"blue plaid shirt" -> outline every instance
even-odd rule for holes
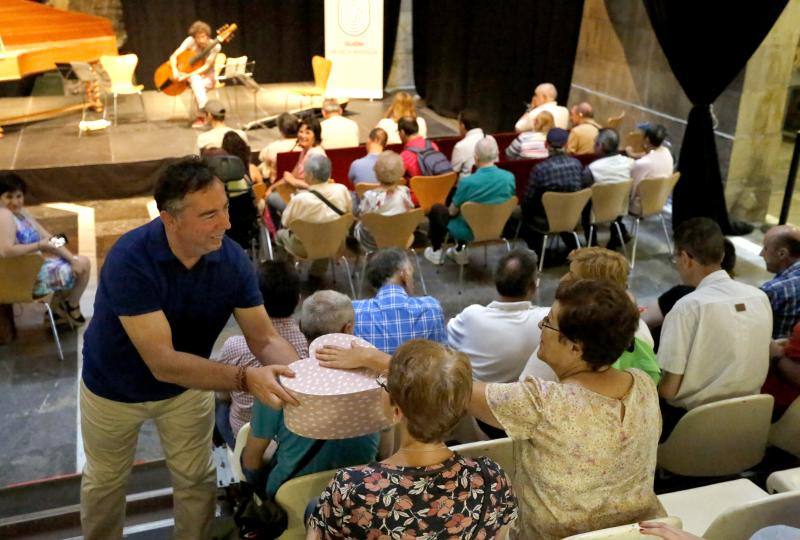
[[[773,330],[772,335],[773,339],[788,337],[791,333],[793,327],[800,319],[800,260],[779,273],[772,279],[763,284],[761,288],[769,298],[773,313]]]
[[[405,342],[412,339],[427,339],[446,344],[446,336],[443,310],[438,300],[430,296],[416,297],[409,296],[403,287],[395,284],[381,286],[375,298],[352,301],[355,312],[355,323],[354,334],[366,340],[387,354],[393,354],[397,348]]]
[[[583,176],[583,167],[580,161],[573,157],[563,154],[556,154],[534,166],[529,176],[526,190],[521,205],[526,220],[530,221],[539,217],[544,218],[545,214],[542,202],[543,193],[550,191],[557,192],[573,192],[578,191],[588,186],[590,182]]]

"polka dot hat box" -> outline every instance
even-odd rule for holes
[[[281,383],[298,397],[299,406],[285,406],[284,411],[285,424],[289,430],[304,437],[329,440],[355,437],[377,432],[392,426],[392,421],[384,415],[381,399],[382,388],[375,382],[376,374],[366,369],[343,370],[320,367],[314,353],[323,346],[332,345],[350,349],[354,341],[358,346],[375,348],[365,340],[346,334],[329,334],[315,339],[309,347],[310,358],[297,361],[288,366],[296,373],[294,378],[281,377]]]

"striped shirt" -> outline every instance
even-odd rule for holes
[[[506,156],[512,159],[544,159],[550,156],[545,144],[546,140],[546,134],[539,132],[528,131],[519,134],[506,149]]]
[[[228,365],[254,367],[262,367],[261,363],[251,352],[243,336],[233,336],[224,342],[218,362]],[[291,317],[284,318],[271,318],[272,323],[279,335],[290,343],[301,359],[308,357],[308,344],[305,336],[301,333],[297,322]],[[249,422],[251,418],[254,396],[248,392],[232,391],[229,418],[234,437],[245,423]]]
[[[772,335],[773,339],[787,337],[791,334],[793,326],[800,320],[800,260],[793,264],[779,273],[772,279],[763,284],[761,288],[768,296],[773,312],[773,328]]]

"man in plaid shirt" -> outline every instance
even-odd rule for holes
[[[355,325],[354,334],[366,340],[385,353],[390,355],[407,340],[421,338],[447,344],[443,310],[438,300],[429,296],[413,297],[413,283],[414,269],[408,255],[402,250],[393,248],[379,251],[372,258],[367,267],[366,276],[372,286],[378,291],[375,297],[370,299],[352,301],[355,312]]]
[[[765,261],[767,270],[777,275],[773,278],[760,287],[768,296],[773,312],[773,339],[786,338],[791,334],[793,326],[800,320],[800,230],[790,225],[780,225],[772,228],[766,233],[762,250],[760,254]]]
[[[301,332],[297,322],[292,316],[300,297],[300,280],[294,268],[287,261],[267,261],[262,265],[259,275],[259,285],[266,309],[278,334],[290,343],[301,359],[308,357],[308,343],[306,338]],[[236,435],[241,427],[250,420],[254,398],[251,393],[234,391],[227,395],[218,396],[216,407],[216,426],[229,448],[234,449]],[[244,337],[240,335],[226,339],[217,362],[230,365],[253,367],[261,367],[260,361],[250,352]]]

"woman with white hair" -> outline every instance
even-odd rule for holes
[[[475,174],[460,178],[449,208],[443,205],[434,205],[429,214],[429,237],[432,244],[424,252],[426,259],[437,266],[444,262],[444,254],[442,247],[445,237],[448,233],[456,242],[458,248],[448,248],[447,255],[462,265],[467,263],[467,252],[463,246],[474,238],[472,231],[460,213],[460,206],[468,201],[485,204],[502,204],[514,196],[516,189],[514,174],[496,167],[499,152],[496,140],[491,136],[485,136],[475,144]]]

